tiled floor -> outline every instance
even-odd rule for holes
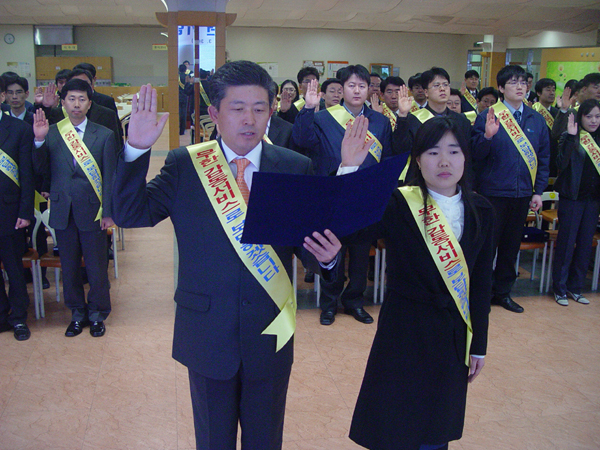
[[[93,338],[86,332],[75,338],[63,337],[71,315],[54,299],[53,288],[45,291],[46,319],[29,321],[33,336],[27,342],[16,342],[10,333],[0,334],[0,450],[126,450],[187,450],[195,447],[186,369],[170,358],[173,320],[173,240],[171,223],[165,222],[152,229],[125,230],[126,251],[119,253],[119,280],[115,280],[110,270],[113,311],[107,323],[107,335],[102,338]],[[451,450],[600,449],[600,294],[589,294],[592,304],[561,307],[549,297],[532,294],[518,300],[525,308],[525,314],[513,314],[497,307],[492,308],[488,355],[483,373],[470,388],[463,440],[450,444]],[[299,310],[294,363],[288,398],[283,447],[287,450],[342,450],[359,448],[346,437],[376,324],[363,325],[340,313],[332,327],[319,326],[317,309]],[[166,139],[155,147],[159,156],[152,158],[151,173],[156,173],[163,163]],[[524,278],[518,281],[519,293],[534,293],[538,284]],[[380,306],[367,306],[368,311],[377,317]],[[313,294],[305,290],[304,297],[312,299]]]

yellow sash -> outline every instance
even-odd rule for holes
[[[580,135],[580,144],[584,149],[592,161],[599,174],[600,174],[600,148],[598,145],[588,132],[581,130]]]
[[[475,110],[476,112],[477,108],[477,104],[476,100],[473,96],[468,89],[465,89],[464,96],[463,94],[464,97]]]
[[[423,109],[418,109],[411,114],[418,118],[421,123],[424,123],[435,116],[426,108],[421,108]],[[405,181],[407,174],[411,161],[410,155],[407,160],[406,164],[403,170],[400,175],[399,180],[403,182]]]
[[[470,366],[470,348],[473,334],[469,306],[469,294],[470,280],[467,263],[460,244],[442,211],[432,197],[428,197],[426,213],[424,210],[421,189],[417,186],[405,186],[398,189],[406,200],[413,216],[436,266],[462,317],[467,326],[466,358],[465,365]]]
[[[34,209],[41,212],[40,208],[40,204],[42,203],[46,203],[48,201],[36,190],[34,193]]]
[[[529,170],[532,182],[532,189],[535,189],[535,181],[537,169],[537,157],[532,145],[512,114],[510,112],[503,102],[499,101],[493,107],[496,116],[525,162]]]
[[[420,108],[420,107],[417,102],[413,99],[413,101],[411,107],[410,112],[413,113],[419,110]]]
[[[552,129],[554,123],[554,119],[548,110],[539,102],[536,102],[532,107],[535,111],[539,112],[544,118],[549,128]]]
[[[79,136],[68,116],[57,124],[61,136],[67,147],[86,176],[98,198],[100,202],[100,206],[96,217],[94,221],[102,219],[102,175],[98,165],[93,156]]]
[[[348,124],[354,122],[354,117],[341,105],[335,105],[326,109],[332,116],[343,128],[345,130]],[[380,162],[382,153],[382,146],[378,139],[368,130],[366,140],[372,139],[373,143],[369,149],[370,154],[375,158],[377,162]]]
[[[390,121],[391,126],[392,130],[394,130],[396,125],[397,119],[396,114],[384,103],[382,103],[383,113]]]
[[[295,330],[297,305],[294,291],[286,271],[278,256],[270,245],[240,244],[247,207],[225,157],[217,141],[209,141],[204,143],[192,145],[187,147],[194,166],[212,206],[231,244],[246,267],[265,290],[279,309],[280,313],[262,333],[277,336],[276,352],[280,350],[292,337]]]
[[[297,109],[299,111],[305,106],[305,102],[304,98],[300,98],[300,99],[293,103],[294,105]]]
[[[467,118],[470,122],[473,126],[477,117],[477,112],[475,111],[470,111],[463,113]]]
[[[9,178],[20,188],[19,177],[19,171],[18,166],[14,160],[6,153],[0,148],[0,172],[5,174]]]
[[[197,84],[199,84],[200,93],[205,102],[207,106],[211,106],[211,103],[209,98],[203,86],[201,81]]]

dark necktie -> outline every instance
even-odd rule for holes
[[[515,111],[514,116],[518,124],[521,125],[521,121],[522,113],[519,111]]]

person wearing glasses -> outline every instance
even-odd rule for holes
[[[497,83],[502,100],[478,115],[473,130],[471,142],[476,178],[475,190],[489,200],[496,212],[495,239],[497,250],[496,266],[493,275],[492,304],[499,305],[512,312],[521,313],[524,309],[511,298],[510,293],[517,276],[515,265],[520,246],[523,228],[529,209],[537,211],[541,205],[541,195],[548,184],[550,151],[549,131],[545,119],[538,113],[524,103],[527,87],[527,74],[521,66],[509,65],[501,69],[497,75]]]
[[[423,123],[434,117],[444,116],[456,121],[460,130],[466,136],[470,136],[471,130],[471,124],[465,116],[449,109],[447,104],[450,97],[450,76],[444,68],[434,67],[422,73],[420,78],[427,100],[427,106],[410,113],[410,102],[399,101],[400,108],[398,114],[398,119],[393,134],[393,146],[395,154],[410,153],[417,131]],[[406,97],[406,91],[402,90],[399,96]]]

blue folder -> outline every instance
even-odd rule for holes
[[[325,229],[329,229],[340,238],[380,221],[393,191],[398,185],[398,178],[407,160],[408,153],[387,160],[354,173],[340,176],[315,176],[257,172],[253,174],[252,187],[248,204],[248,210],[241,242],[245,243],[294,246],[301,246],[305,237],[310,235],[315,231],[322,233]]]

